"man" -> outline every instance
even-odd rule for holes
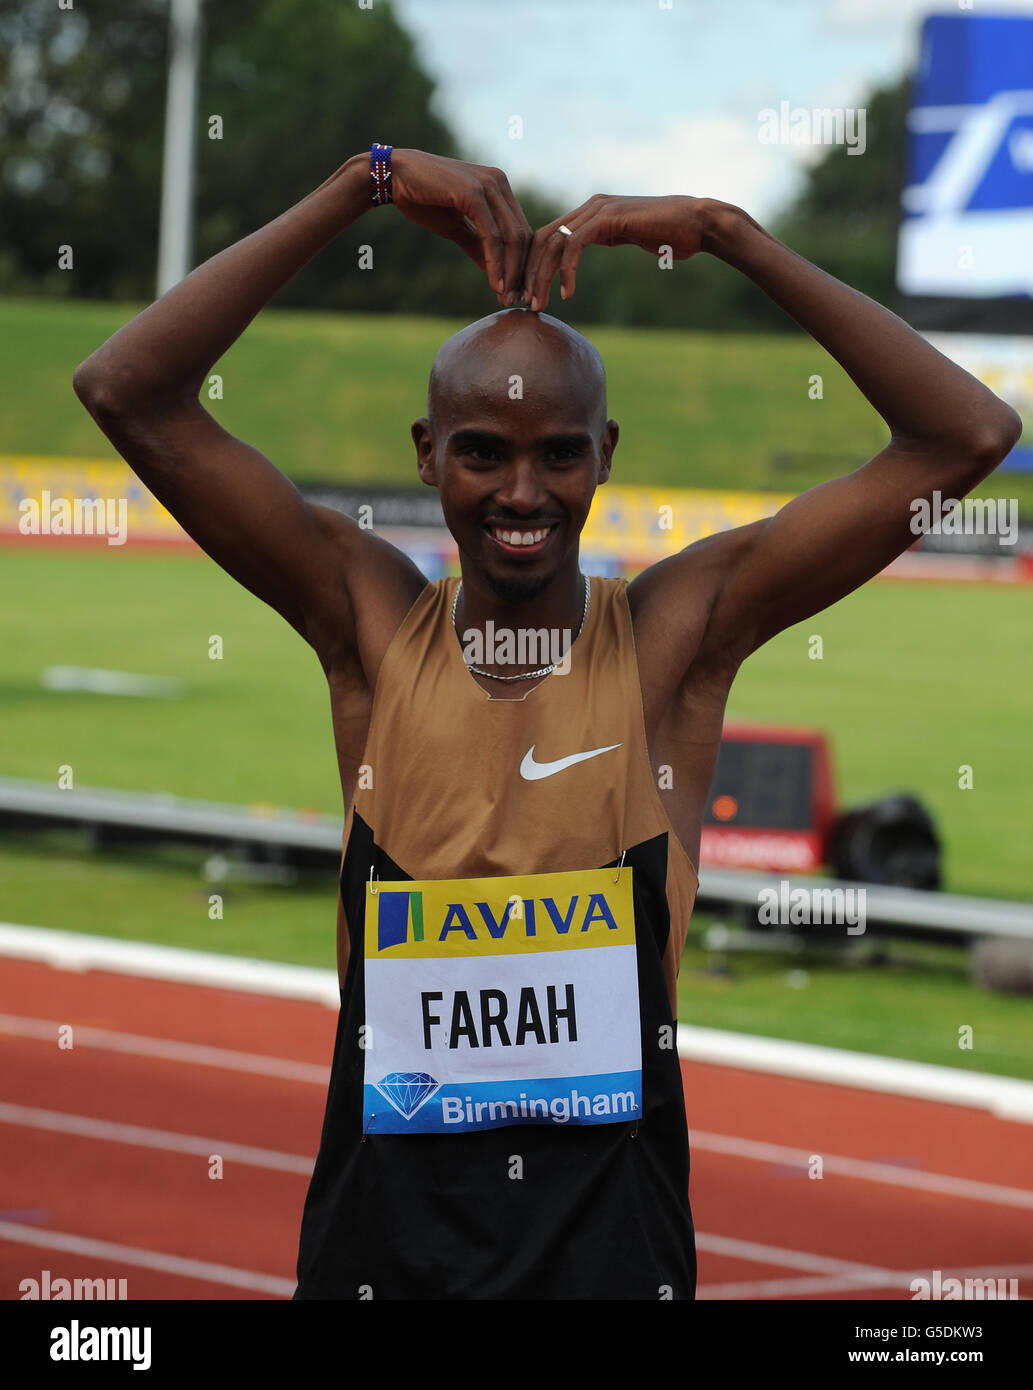
[[[502,172],[409,150],[373,147],[274,222],[205,263],[80,365],[74,383],[80,398],[140,477],[215,561],[284,616],[316,651],[327,677],[347,820],[337,931],[342,1003],[323,1136],[303,1219],[297,1298],[693,1298],[696,1260],[687,1194],[689,1148],[674,1034],[677,972],[697,883],[694,867],[729,687],[742,661],[772,636],[853,591],[913,542],[911,503],[934,492],[961,498],[1003,459],[1020,432],[1015,413],[886,310],[797,257],[737,208],[705,198],[596,198],[532,235]],[[806,492],[772,518],[710,538],[654,566],[629,584],[583,578],[577,543],[597,486],[608,478],[619,429],[607,416],[602,362],[582,337],[542,313],[555,275],[569,298],[581,250],[590,243],[716,255],[748,276],[837,358],[888,425],[891,442],[861,469]],[[334,236],[390,196],[403,214],[458,243],[484,270],[503,310],[455,335],[435,358],[426,416],[411,427],[422,481],[436,488],[460,553],[462,580],[431,584],[392,546],[333,511],[308,505],[266,458],[220,429],[197,400],[208,371],[273,294]],[[562,637],[551,655],[519,643],[530,632]]]

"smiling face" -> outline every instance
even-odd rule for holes
[[[505,602],[524,602],[542,592],[560,574],[577,572],[578,538],[586,521],[596,486],[607,479],[619,428],[606,418],[605,377],[600,355],[583,337],[553,318],[525,310],[506,310],[471,325],[445,343],[435,359],[429,389],[429,418],[416,421],[412,428],[421,479],[439,490],[445,521],[457,542],[467,579],[480,580]]]

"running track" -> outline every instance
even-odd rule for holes
[[[0,1299],[18,1299],[25,1278],[125,1277],[130,1299],[290,1298],[302,1202],[320,1131],[336,1014],[322,1003],[100,971],[74,971],[20,958],[0,961]],[[1017,1278],[1020,1297],[1033,1297],[1033,1124],[998,1119],[986,1110],[695,1061],[682,1061],[692,1152],[691,1201],[698,1232],[700,1299],[911,1299],[910,1280],[918,1276]],[[806,1174],[809,1155],[821,1155],[825,1175],[817,1181]],[[222,1155],[224,1177],[209,1178],[209,1155]],[[71,1024],[73,1047],[59,1046],[59,1027]]]

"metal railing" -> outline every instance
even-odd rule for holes
[[[253,808],[153,794],[101,789],[61,790],[49,784],[20,779],[0,778],[0,823],[23,829],[83,827],[99,841],[185,841],[257,856],[280,863],[298,860],[335,869],[341,860],[343,824],[337,817],[257,806]],[[969,937],[991,936],[1033,940],[1033,904],[818,878],[703,866],[697,900],[703,903],[756,909],[763,893],[779,882],[815,893],[825,890],[864,889],[867,923],[951,933]]]

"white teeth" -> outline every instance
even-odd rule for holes
[[[546,538],[548,534],[548,529],[531,532],[506,531],[498,528],[492,528],[496,538],[505,543],[516,546],[537,544]]]

